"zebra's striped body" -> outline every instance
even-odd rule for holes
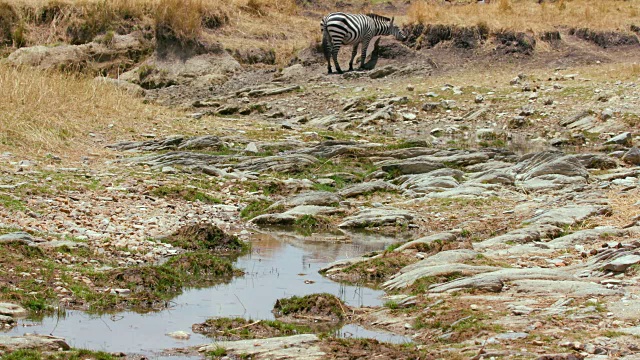
[[[407,37],[398,27],[393,24],[394,19],[372,14],[351,14],[338,12],[329,14],[322,19],[321,26],[323,34],[323,48],[325,57],[328,63],[328,72],[332,74],[331,61],[331,56],[333,58],[337,73],[342,73],[337,60],[338,53],[342,45],[353,45],[353,49],[351,59],[349,65],[349,70],[353,70],[353,61],[357,53],[358,45],[362,44],[362,52],[360,69],[364,67],[367,49],[372,38],[376,36],[387,35],[393,35],[399,40],[403,40]]]

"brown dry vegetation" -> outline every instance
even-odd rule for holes
[[[15,152],[23,156],[43,155],[49,152],[57,154],[66,153],[72,156],[78,151],[86,154],[88,149],[99,148],[88,134],[92,132],[105,134],[107,140],[112,140],[128,133],[136,133],[145,128],[141,123],[153,127],[153,122],[169,119],[176,116],[177,112],[156,106],[144,104],[141,99],[135,99],[125,92],[107,84],[101,84],[81,76],[40,70],[0,66],[0,92],[2,96],[0,103],[0,151],[8,151]]]
[[[443,7],[424,0],[411,4],[408,13],[409,22],[426,23],[440,23],[462,25],[486,24],[492,29],[509,29],[521,31],[546,31],[558,26],[579,27],[586,27],[594,29],[623,30],[628,30],[630,25],[637,21],[640,11],[640,3],[632,1],[608,0],[563,0],[550,3],[544,2],[538,5],[537,1],[523,0],[506,0],[494,1],[490,4],[479,6],[473,3],[463,5]]]
[[[235,0],[231,1],[215,0],[122,0],[109,1],[89,0],[82,1],[34,0],[0,1],[0,8],[12,9],[17,15],[9,32],[14,33],[17,28],[25,28],[19,36],[24,37],[24,45],[45,44],[55,44],[60,42],[83,43],[91,41],[96,35],[110,31],[121,33],[126,33],[136,29],[161,31],[163,35],[169,33],[181,41],[191,41],[210,38],[223,42],[227,48],[240,49],[251,47],[258,47],[276,50],[280,64],[286,62],[294,52],[307,46],[314,37],[312,33],[319,33],[318,20],[296,15],[300,10],[294,0]],[[291,32],[294,27],[297,31]]]

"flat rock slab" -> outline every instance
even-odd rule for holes
[[[485,266],[478,266],[456,263],[451,264],[427,266],[415,268],[410,271],[397,274],[394,277],[383,284],[383,288],[387,290],[391,290],[409,287],[416,281],[424,277],[429,277],[446,276],[452,274],[465,276],[469,276],[481,273],[499,270],[497,267]]]
[[[392,225],[405,225],[411,222],[416,216],[414,213],[408,211],[390,208],[382,208],[378,209],[366,209],[344,219],[344,222],[337,226],[341,228],[360,228]]]
[[[399,252],[403,251],[407,249],[412,249],[419,245],[427,245],[436,241],[444,242],[448,242],[453,241],[457,239],[457,234],[450,232],[441,232],[443,233],[438,233],[413,240],[406,243],[398,247],[393,251]]]
[[[298,172],[309,166],[317,163],[318,159],[310,155],[298,154],[293,155],[270,156],[246,160],[233,166],[234,168],[245,171],[262,171],[285,172],[283,173],[292,172]]]
[[[562,175],[568,177],[581,177],[588,180],[589,173],[585,166],[577,159],[570,155],[564,155],[563,153],[554,151],[545,151],[540,153],[528,154],[522,157],[518,163],[511,170],[516,176],[516,180],[525,181],[546,175]]]
[[[607,309],[615,314],[617,320],[618,319],[629,321],[635,321],[640,320],[640,300],[635,300],[621,299],[623,300],[608,302],[607,305]],[[640,329],[637,334],[640,335]]]
[[[427,266],[441,265],[457,263],[462,263],[471,260],[476,259],[479,253],[470,249],[457,249],[453,250],[441,251],[422,260],[400,269],[400,273],[411,271],[414,269]]]
[[[418,193],[428,193],[436,191],[443,191],[458,187],[464,174],[461,170],[444,168],[423,174],[411,175],[407,175],[397,179],[402,182],[401,187],[403,189],[411,190]]]
[[[640,326],[634,326],[636,327],[621,328],[616,330],[624,333],[636,336],[640,336]]]
[[[296,220],[308,215],[313,216],[321,215],[328,216],[344,212],[344,210],[326,206],[304,205],[299,205],[283,213],[266,214],[260,215],[252,219],[251,222],[260,225],[289,225],[294,224]]]
[[[16,304],[8,303],[2,302],[4,303],[0,303],[0,315],[4,315],[14,317],[22,317],[27,315],[28,314],[27,310],[22,307],[21,306]]]
[[[222,341],[207,345],[199,348],[199,352],[207,352],[222,348],[226,349],[228,353],[248,355],[253,359],[289,359],[312,360],[325,358],[326,354],[319,347],[320,340],[315,334],[304,334],[285,337],[258,339],[235,341]]]
[[[523,222],[526,223],[548,224],[556,226],[569,226],[585,220],[590,217],[598,215],[602,215],[610,212],[610,208],[608,206],[600,205],[580,205],[572,204],[559,208],[557,208],[546,211]]]
[[[529,179],[525,181],[517,183],[517,185],[526,191],[535,192],[539,192],[557,190],[568,188],[578,185],[582,185],[586,183],[586,179],[582,177],[576,176],[573,177],[556,174],[549,174]]]
[[[604,265],[603,269],[616,272],[624,272],[630,267],[639,263],[640,263],[640,255],[630,254],[615,259]]]
[[[53,240],[46,242],[38,243],[39,248],[40,247],[47,248],[55,248],[66,247],[70,249],[83,248],[89,248],[88,244],[81,242],[72,241],[68,240]]]
[[[496,249],[517,244],[523,244],[530,243],[560,232],[563,230],[553,225],[539,225],[535,224],[523,228],[514,230],[502,235],[491,238],[478,243],[473,244],[474,249],[478,250],[489,249]]]
[[[456,188],[440,192],[434,192],[427,195],[427,197],[432,198],[464,198],[469,199],[486,198],[495,196],[499,196],[497,192],[490,189],[489,184],[482,184],[464,183],[464,184]]]
[[[158,139],[143,141],[124,141],[105,146],[120,151],[150,151],[173,150],[187,150],[216,149],[222,146],[223,142],[219,137],[209,135],[193,137],[186,137],[179,135],[174,135],[162,139]]]
[[[406,160],[397,160],[387,161],[380,164],[383,171],[400,175],[412,174],[416,174],[427,173],[439,169],[446,167],[442,163],[430,160],[408,159]]]
[[[290,198],[277,202],[270,206],[267,210],[273,209],[279,207],[283,207],[287,208],[292,207],[303,205],[328,206],[335,205],[341,201],[341,197],[334,193],[326,191],[311,191],[309,192],[301,193],[294,196]]]
[[[351,258],[339,260],[328,264],[323,267],[319,270],[320,273],[327,272],[327,273],[334,272],[351,265],[366,261],[371,260],[371,257],[358,257],[354,258]]]
[[[523,279],[525,280],[515,280],[512,284],[515,289],[518,293],[543,294],[562,294],[581,297],[592,296],[607,296],[622,295],[624,292],[620,290],[609,289],[599,284],[589,282],[565,280],[561,281],[555,280]]]
[[[5,235],[0,235],[0,243],[11,242],[21,242],[26,244],[33,243],[35,240],[31,235],[25,232],[12,232],[14,233],[3,234]]]
[[[478,274],[467,278],[463,278],[444,283],[431,285],[428,292],[439,293],[457,291],[465,289],[479,289],[494,292],[501,292],[505,283],[510,281],[529,280],[551,280],[552,283],[557,280],[572,280],[571,276],[565,272],[561,272],[555,269],[546,269],[540,268],[526,269],[509,268],[491,272]]]
[[[348,198],[373,193],[379,191],[390,191],[397,190],[398,187],[385,181],[381,180],[375,180],[377,181],[366,182],[346,187],[340,190],[338,194],[343,197]]]
[[[53,337],[53,336],[30,334],[26,334],[23,336],[0,336],[0,348],[9,352],[11,352],[23,349],[32,349],[44,351],[70,350],[70,347],[63,338]]]
[[[589,229],[577,231],[571,234],[556,238],[546,243],[549,246],[556,249],[563,249],[575,246],[576,245],[584,245],[589,244],[605,236],[625,236],[629,231],[625,229],[619,229],[612,227],[600,227],[602,228]]]

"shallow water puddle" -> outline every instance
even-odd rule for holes
[[[326,292],[338,296],[351,306],[378,306],[382,304],[381,296],[384,292],[362,287],[342,285],[324,278],[317,271],[327,264],[336,260],[354,257],[373,251],[383,249],[399,239],[367,234],[349,234],[350,242],[336,242],[330,237],[316,240],[283,232],[268,234],[258,234],[252,238],[252,252],[238,259],[236,266],[245,271],[245,276],[236,278],[229,283],[209,288],[187,290],[181,295],[172,300],[174,307],[159,312],[144,314],[125,312],[109,315],[89,315],[80,311],[67,310],[65,317],[48,317],[37,323],[27,320],[21,320],[18,326],[8,331],[9,336],[30,333],[49,334],[65,338],[71,346],[96,350],[143,354],[152,356],[165,349],[192,346],[211,343],[210,339],[193,332],[189,340],[178,340],[165,335],[170,332],[182,330],[191,333],[191,326],[212,317],[241,317],[253,319],[274,319],[271,311],[276,300],[280,298]],[[385,333],[372,332],[355,325],[348,325],[337,332],[337,336],[374,338],[378,340],[403,343],[409,339]]]

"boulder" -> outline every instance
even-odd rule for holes
[[[22,307],[22,306],[10,303],[2,302],[4,303],[0,303],[0,315],[2,315],[14,317],[23,317],[27,315],[28,314],[27,310]]]
[[[416,216],[414,213],[408,211],[391,208],[379,208],[377,209],[368,209],[362,210],[355,214],[344,219],[344,221],[337,227],[344,228],[359,228],[383,226],[408,225]]]
[[[270,206],[267,210],[271,210],[279,207],[283,207],[287,208],[304,205],[329,206],[335,206],[341,201],[341,197],[335,193],[324,191],[311,191],[298,194],[290,198],[276,202]]]
[[[70,350],[70,347],[63,338],[45,335],[30,334],[26,334],[22,336],[0,336],[0,348],[7,352],[13,352],[19,350],[24,350],[29,349],[43,351],[49,351]]]
[[[640,149],[636,148],[637,147],[632,147],[625,153],[624,154],[621,159],[625,162],[632,165],[640,165]]]

